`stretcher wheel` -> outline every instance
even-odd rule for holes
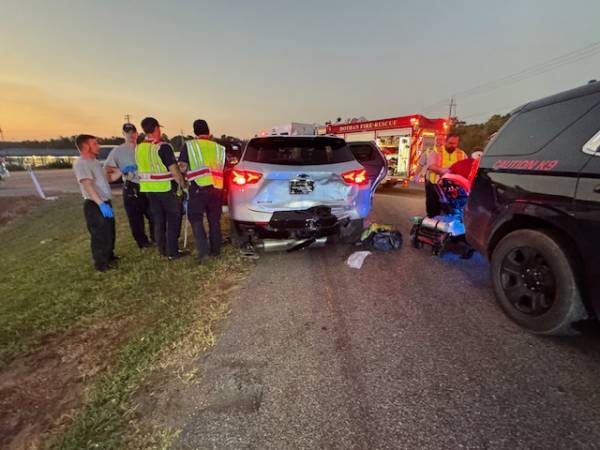
[[[411,229],[410,233],[409,235],[412,246],[417,249],[422,249],[424,245],[421,241],[418,240],[418,237],[419,225],[414,225]]]

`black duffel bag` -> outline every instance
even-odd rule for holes
[[[403,240],[402,235],[398,230],[389,229],[392,227],[387,226],[379,228],[376,228],[372,226],[369,233],[364,236],[362,240],[363,246],[369,249],[377,251],[388,251],[400,249]]]

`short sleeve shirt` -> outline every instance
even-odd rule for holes
[[[181,150],[179,157],[179,161],[184,163],[189,164],[189,160],[188,153],[187,145],[184,145],[182,149]]]
[[[443,166],[443,160],[441,152],[446,152],[445,148],[440,150],[432,151],[428,158],[428,166],[434,165]],[[448,161],[451,166],[454,162],[467,158],[466,152],[458,148],[454,151],[452,161]]]
[[[167,143],[160,143],[158,153],[160,158],[164,165],[168,168],[172,165],[178,163],[175,156],[174,151],[171,145]],[[173,191],[176,191],[178,186],[176,182],[173,179],[171,182],[171,187]]]
[[[177,162],[173,149],[171,145],[167,143],[161,143],[158,152],[159,156],[164,164],[167,168],[173,164],[176,164]]]
[[[111,199],[112,195],[110,186],[106,178],[103,167],[101,162],[96,159],[88,159],[79,157],[72,166],[79,185],[83,198],[91,200],[81,183],[82,180],[87,179],[91,179],[96,192],[103,201],[107,201]]]
[[[117,167],[118,169],[122,169],[128,166],[136,164],[135,155],[135,148],[132,148],[129,144],[125,143],[114,148],[109,154],[104,164],[104,167]],[[135,172],[124,177],[124,180],[133,182],[139,184],[139,175]]]

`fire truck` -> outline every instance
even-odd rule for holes
[[[435,137],[440,134],[446,135],[450,121],[446,118],[439,118],[431,119],[421,115],[411,115],[377,120],[327,125],[326,134],[333,134],[343,138],[348,142],[373,141],[381,148],[388,161],[389,172],[384,184],[391,185],[401,183],[406,185],[409,179],[415,176],[420,156],[435,144]]]

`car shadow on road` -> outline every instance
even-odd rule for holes
[[[555,344],[579,352],[596,360],[600,360],[600,323],[596,320],[589,320],[575,324],[575,329],[580,333],[573,336],[549,336],[546,338],[550,340]]]
[[[574,327],[579,334],[572,336],[540,336],[540,338],[549,340],[555,344],[562,347],[570,348],[587,356],[600,360],[600,322],[594,318],[577,324]],[[488,289],[493,297],[491,281],[489,275],[489,266],[485,258],[480,254],[476,252],[471,259],[467,260],[461,259],[460,255],[448,252],[443,255],[441,259],[445,264],[450,264],[462,271],[465,277],[473,288]]]

